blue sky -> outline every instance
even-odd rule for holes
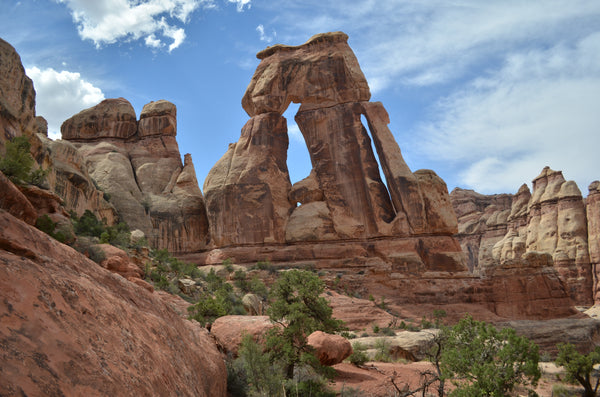
[[[566,178],[576,180],[585,197],[589,183],[600,178],[600,1],[590,0],[487,1],[319,0],[21,0],[0,0],[0,36],[16,48],[37,90],[37,113],[49,121],[50,135],[56,137],[63,120],[105,98],[124,97],[132,103],[138,115],[145,103],[164,98],[178,105],[178,141],[182,155],[191,152],[201,186],[212,165],[225,153],[228,143],[237,141],[248,116],[241,107],[241,98],[258,63],[255,54],[266,46],[278,43],[297,45],[319,32],[344,30],[369,82],[373,101],[381,101],[390,115],[391,127],[410,169],[432,168],[445,180],[450,190],[457,186],[485,193],[515,192],[522,183],[531,181],[545,165],[562,170]],[[290,133],[288,160],[292,183],[308,175],[310,168],[309,156],[293,119],[297,106],[286,111]]]

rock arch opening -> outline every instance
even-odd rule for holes
[[[310,173],[312,169],[312,165],[310,155],[303,136],[299,128],[294,119],[300,107],[300,104],[291,102],[283,115],[287,121],[287,126],[289,141],[287,160],[288,170],[291,182],[293,184],[307,177]]]

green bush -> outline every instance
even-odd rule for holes
[[[558,346],[558,355],[556,360],[556,364],[564,367],[567,376],[566,380],[572,383],[579,383],[584,389],[583,397],[593,397],[597,396],[597,392],[600,385],[600,377],[595,377],[591,374],[594,370],[594,365],[600,363],[600,347],[595,347],[595,349],[587,354],[582,354],[575,349],[575,345],[560,343]]]
[[[0,159],[0,169],[14,184],[25,184],[30,183],[40,186],[43,182],[48,174],[48,170],[39,169],[31,171],[35,163],[30,151],[31,145],[25,135],[13,138],[6,143],[6,149],[5,156]]]
[[[352,345],[353,349],[353,353],[348,357],[349,362],[356,366],[364,365],[370,359],[366,353],[367,347],[363,344],[359,342],[354,342]]]
[[[375,346],[376,352],[374,358],[375,361],[384,362],[391,362],[390,347],[390,342],[384,338],[380,338],[375,341]]]

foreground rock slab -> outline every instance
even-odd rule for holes
[[[109,272],[69,247],[61,244],[0,209],[0,337],[0,395],[78,395],[101,396],[111,395],[134,396],[147,395],[226,396],[226,372],[224,363],[211,337],[199,324],[184,320],[157,296],[116,274]]]

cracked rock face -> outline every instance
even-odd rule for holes
[[[119,215],[131,228],[143,231],[152,246],[167,249],[171,252],[188,252],[203,249],[208,242],[208,223],[203,197],[198,185],[191,156],[187,155],[183,165],[176,139],[176,108],[174,104],[163,100],[150,103],[144,106],[138,123],[132,105],[123,98],[105,100],[93,107],[83,111],[64,122],[61,128],[63,138],[71,142],[83,158],[91,176],[109,197]]]
[[[204,185],[212,238],[217,246],[345,239],[360,239],[387,236],[452,235],[456,230],[457,224],[444,182],[431,171],[413,173],[403,160],[400,149],[388,128],[389,118],[381,103],[371,103],[369,87],[343,32],[318,34],[300,46],[274,45],[256,55],[261,60],[242,100],[242,105],[251,118],[242,131],[242,135],[210,172]],[[295,120],[305,140],[313,167],[309,177],[291,186],[286,162],[288,139],[285,119],[281,116],[291,102],[301,104]],[[269,218],[271,222],[255,220],[256,214]],[[380,172],[380,166],[387,181],[386,186]],[[279,121],[266,124],[265,119]]]

